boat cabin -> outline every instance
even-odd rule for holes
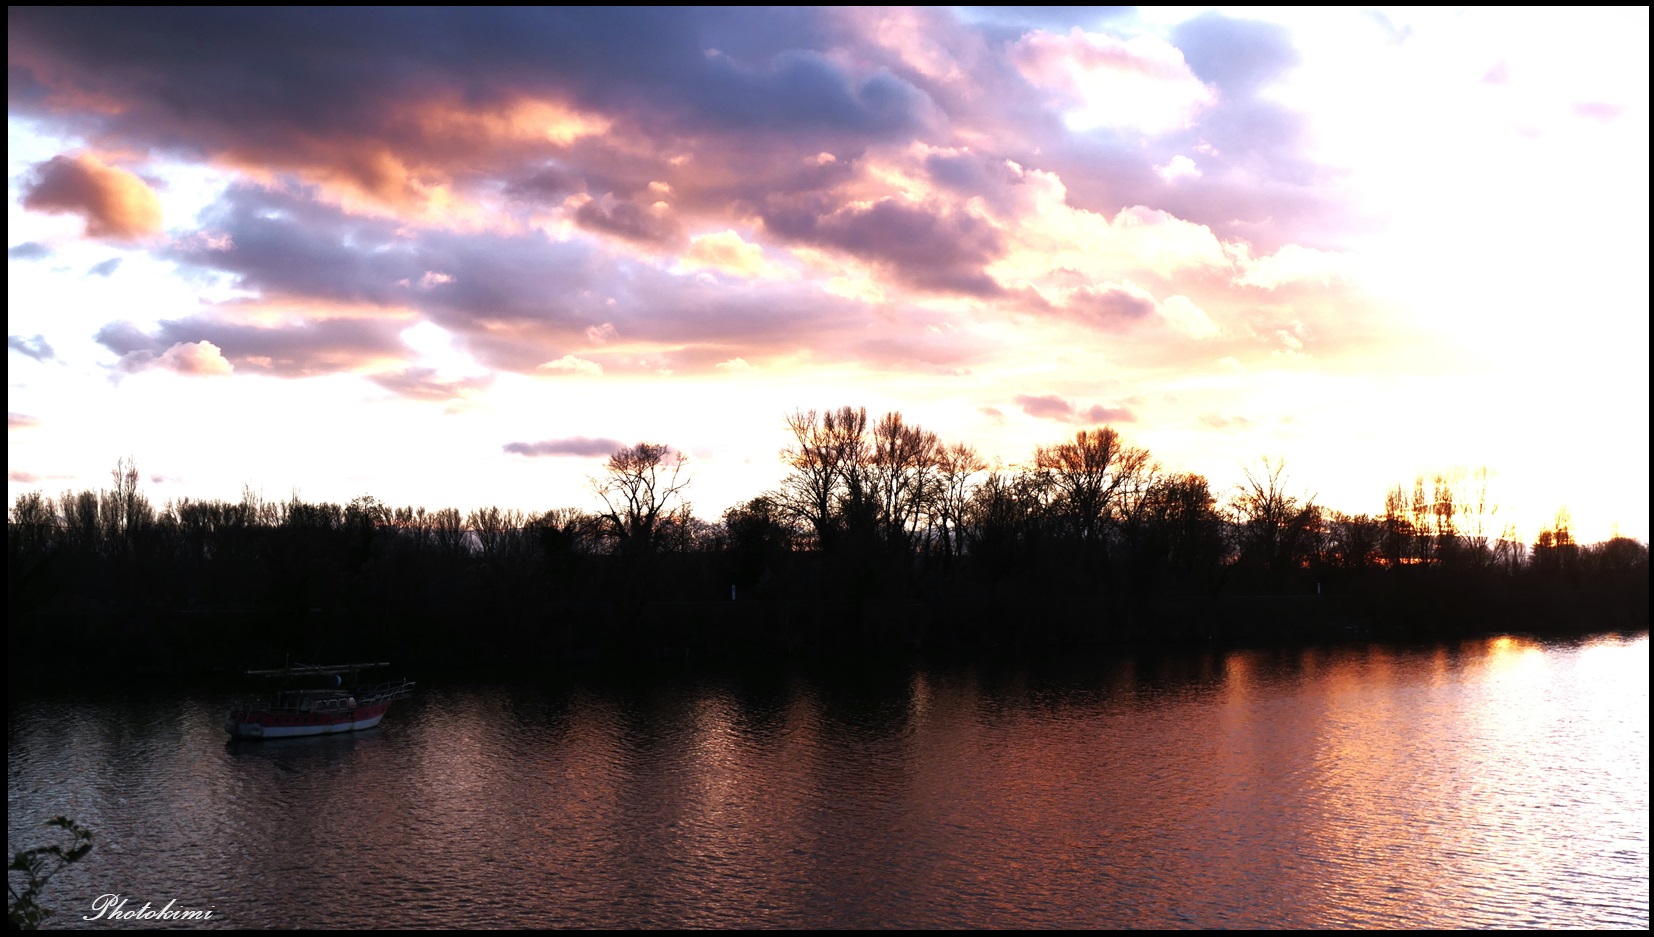
[[[358,707],[356,698],[348,692],[333,689],[319,690],[284,690],[277,693],[272,708],[278,710],[297,712],[336,712],[353,710]]]

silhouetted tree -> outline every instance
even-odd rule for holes
[[[903,551],[909,546],[921,522],[928,514],[938,493],[939,452],[941,448],[937,435],[905,422],[901,412],[893,411],[884,416],[869,434],[867,479],[872,501],[877,513],[878,531],[881,541],[894,550]]]
[[[1376,563],[1381,555],[1385,536],[1385,527],[1383,521],[1366,514],[1353,515],[1342,512],[1334,512],[1328,520],[1329,534],[1329,562],[1346,569],[1362,569]]]
[[[682,495],[690,480],[683,473],[688,457],[662,444],[642,442],[616,450],[606,463],[604,476],[592,480],[592,487],[605,506],[598,514],[605,534],[614,540],[618,552],[628,555],[647,555],[655,551],[657,529],[663,517],[687,509]]]
[[[756,585],[791,553],[800,536],[787,512],[771,497],[761,496],[726,510],[723,521],[731,575],[737,585],[747,587]]]
[[[952,559],[963,552],[965,515],[974,489],[976,476],[987,469],[988,465],[971,446],[961,443],[938,449],[938,476],[936,494],[932,503],[932,512],[937,544],[943,557],[945,570],[951,565]]]
[[[1587,550],[1585,560],[1593,573],[1601,575],[1614,575],[1632,573],[1639,573],[1646,579],[1649,568],[1649,549],[1647,545],[1632,539],[1621,536],[1614,536],[1610,540],[1594,545]]]
[[[457,558],[466,552],[467,541],[465,519],[457,509],[447,506],[432,513],[432,537],[441,555],[451,558]]]
[[[1580,556],[1580,548],[1571,534],[1571,515],[1565,506],[1558,511],[1551,525],[1540,531],[1529,553],[1529,567],[1543,574],[1561,574],[1574,572],[1578,567]]]
[[[1284,459],[1264,457],[1258,467],[1245,469],[1245,480],[1237,486],[1231,498],[1231,507],[1234,513],[1241,564],[1266,571],[1271,589],[1282,589],[1287,572],[1313,556],[1320,522],[1320,511],[1312,496],[1299,497],[1288,493]]]
[[[1052,506],[1054,514],[1067,526],[1069,533],[1083,545],[1103,545],[1115,499],[1122,488],[1147,469],[1150,461],[1148,451],[1124,445],[1116,431],[1106,426],[1077,432],[1074,441],[1039,447],[1035,455],[1035,468],[1046,477],[1050,492],[1056,499]]]
[[[864,472],[867,460],[867,410],[847,406],[821,413],[814,410],[796,411],[786,419],[794,441],[780,453],[789,470],[775,496],[776,503],[811,530],[823,551],[836,548],[839,533],[850,526],[850,518],[862,518],[870,504]]]
[[[997,580],[1020,574],[1036,562],[1045,538],[1047,522],[1046,477],[1040,473],[1000,468],[987,474],[973,492],[963,512],[965,540],[971,568],[984,577]]]

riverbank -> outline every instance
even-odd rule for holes
[[[388,659],[409,676],[522,676],[570,668],[675,669],[826,661],[852,667],[874,661],[982,661],[1097,651],[1196,648],[1331,646],[1375,642],[1413,643],[1502,634],[1569,637],[1605,632],[1647,631],[1647,581],[1640,588],[1586,591],[1518,583],[1488,583],[1481,588],[1349,590],[1336,594],[1181,597],[1128,601],[1095,596],[954,595],[907,602],[746,600],[726,601],[543,602],[538,609],[505,616],[446,611],[417,615],[377,607],[314,608],[303,613],[256,607],[133,610],[87,604],[48,610],[9,626],[8,676],[12,687],[37,689],[68,681],[130,684],[162,679],[199,685],[236,682],[242,670],[293,661]]]

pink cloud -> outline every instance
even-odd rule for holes
[[[207,340],[191,343],[177,343],[172,346],[157,359],[157,365],[180,374],[202,376],[228,375],[234,368],[216,345]]]
[[[92,155],[83,153],[72,156],[60,155],[35,166],[32,179],[26,183],[22,202],[25,208],[40,212],[75,214],[84,217],[86,236],[116,240],[133,240],[159,232],[161,225],[161,210],[158,198],[145,182],[126,170],[105,164]]]

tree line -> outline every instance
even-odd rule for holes
[[[75,647],[158,657],[161,663],[240,666],[245,656],[395,650],[426,660],[717,654],[735,647],[757,652],[888,649],[972,650],[1130,641],[1437,633],[1507,626],[1577,629],[1646,622],[1648,549],[1627,537],[1580,545],[1564,511],[1530,544],[1518,543],[1488,495],[1488,472],[1445,471],[1391,489],[1378,516],[1330,510],[1292,485],[1283,461],[1265,458],[1222,494],[1201,475],[1170,469],[1105,425],[1038,448],[1022,465],[990,464],[969,444],[947,443],[894,410],[873,421],[863,407],[789,413],[781,483],[707,521],[695,516],[687,498],[692,475],[687,457],[664,443],[643,442],[616,450],[590,482],[593,509],[395,508],[366,493],[345,504],[266,500],[249,487],[238,501],[179,499],[157,506],[140,490],[132,460],[118,462],[109,489],[19,496],[8,515],[10,642],[14,661]]]

